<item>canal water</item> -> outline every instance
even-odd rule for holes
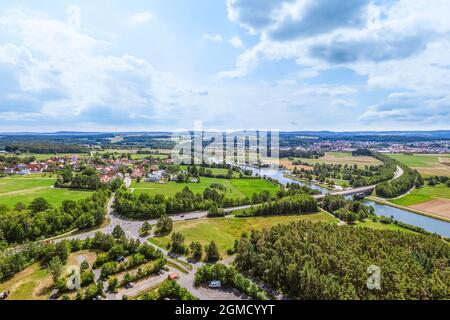
[[[375,214],[379,216],[393,217],[395,220],[420,227],[428,231],[450,238],[450,223],[440,220],[417,214],[404,210],[366,200],[364,204],[371,206],[375,209]],[[254,174],[258,174],[261,176],[266,176],[278,180],[281,184],[285,185],[288,183],[295,183],[308,186],[314,189],[318,190],[322,193],[329,193],[329,190],[312,183],[305,183],[285,177],[284,174],[288,172],[270,168],[263,168],[259,169],[247,166],[243,166],[241,168],[253,170]]]

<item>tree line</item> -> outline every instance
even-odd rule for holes
[[[162,194],[157,194],[152,196],[144,193],[140,194],[134,194],[121,189],[117,192],[114,205],[115,212],[120,215],[130,218],[137,219],[146,219],[157,218],[163,215],[168,215],[199,210],[208,210],[213,204],[223,207],[231,207],[267,201],[272,198],[269,192],[265,191],[253,195],[251,199],[247,197],[242,199],[236,198],[227,198],[221,191],[216,188],[206,188],[202,194],[194,194],[187,185],[181,192],[176,193],[174,197],[167,197]]]
[[[294,196],[280,199],[273,201],[266,202],[261,204],[242,211],[235,215],[239,217],[260,216],[279,215],[298,214],[302,214],[315,213],[319,211],[319,208],[316,200],[312,197],[306,194],[299,194]]]
[[[0,241],[6,241],[7,245],[20,244],[27,241],[34,241],[59,235],[74,229],[85,229],[100,225],[104,220],[106,212],[106,204],[111,195],[111,191],[107,189],[98,189],[91,197],[77,201],[67,200],[63,201],[60,207],[56,208],[52,207],[44,198],[38,198],[31,202],[28,207],[19,202],[13,210],[9,210],[0,215]]]
[[[357,221],[364,221],[366,218],[375,216],[374,208],[372,206],[368,206],[359,201],[346,200],[343,196],[327,194],[320,204],[323,209],[332,214],[341,220],[351,224]]]
[[[397,161],[385,155],[381,154],[374,154],[374,156],[385,163],[385,165],[395,166],[395,168],[399,167],[404,171],[403,175],[393,180],[386,181],[377,185],[375,190],[377,195],[384,198],[394,198],[400,196],[413,188],[414,186],[419,187],[423,185],[423,180],[420,174],[415,170],[413,170]]]
[[[66,144],[46,142],[18,142],[14,143],[5,145],[4,150],[11,153],[27,153],[46,154],[69,153],[84,153],[88,152],[88,148],[73,144]]]

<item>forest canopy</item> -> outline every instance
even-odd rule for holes
[[[278,225],[269,230],[253,231],[249,238],[243,236],[238,245],[236,263],[238,270],[281,292],[292,299],[447,299],[450,295],[450,246],[442,240],[432,237],[401,232],[376,230],[307,222],[296,222],[286,225]],[[381,274],[380,290],[369,290],[367,284],[369,266],[376,266],[380,268]]]

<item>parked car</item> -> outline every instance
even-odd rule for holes
[[[136,285],[132,282],[129,283],[125,285],[127,286],[124,286],[128,289],[130,289],[134,287]]]
[[[214,281],[210,281],[208,284],[209,288],[221,288],[221,281],[217,280],[212,280]]]
[[[1,292],[0,295],[0,300],[3,300],[7,299],[10,293],[11,292],[7,291],[5,292]]]

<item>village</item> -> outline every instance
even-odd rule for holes
[[[166,159],[157,159],[150,157],[146,159],[131,159],[126,157],[122,157],[118,159],[101,159],[84,155],[70,155],[58,156],[54,155],[47,159],[43,160],[37,160],[35,156],[15,158],[20,159],[13,164],[6,160],[4,162],[0,157],[0,174],[7,175],[20,175],[24,176],[36,174],[52,174],[68,167],[76,172],[85,167],[90,167],[95,169],[98,174],[101,183],[106,184],[118,178],[122,179],[128,175],[131,179],[144,180],[147,182],[163,182],[176,179],[174,175],[165,174],[165,170],[160,170],[160,165],[170,165],[174,162],[170,158]]]

